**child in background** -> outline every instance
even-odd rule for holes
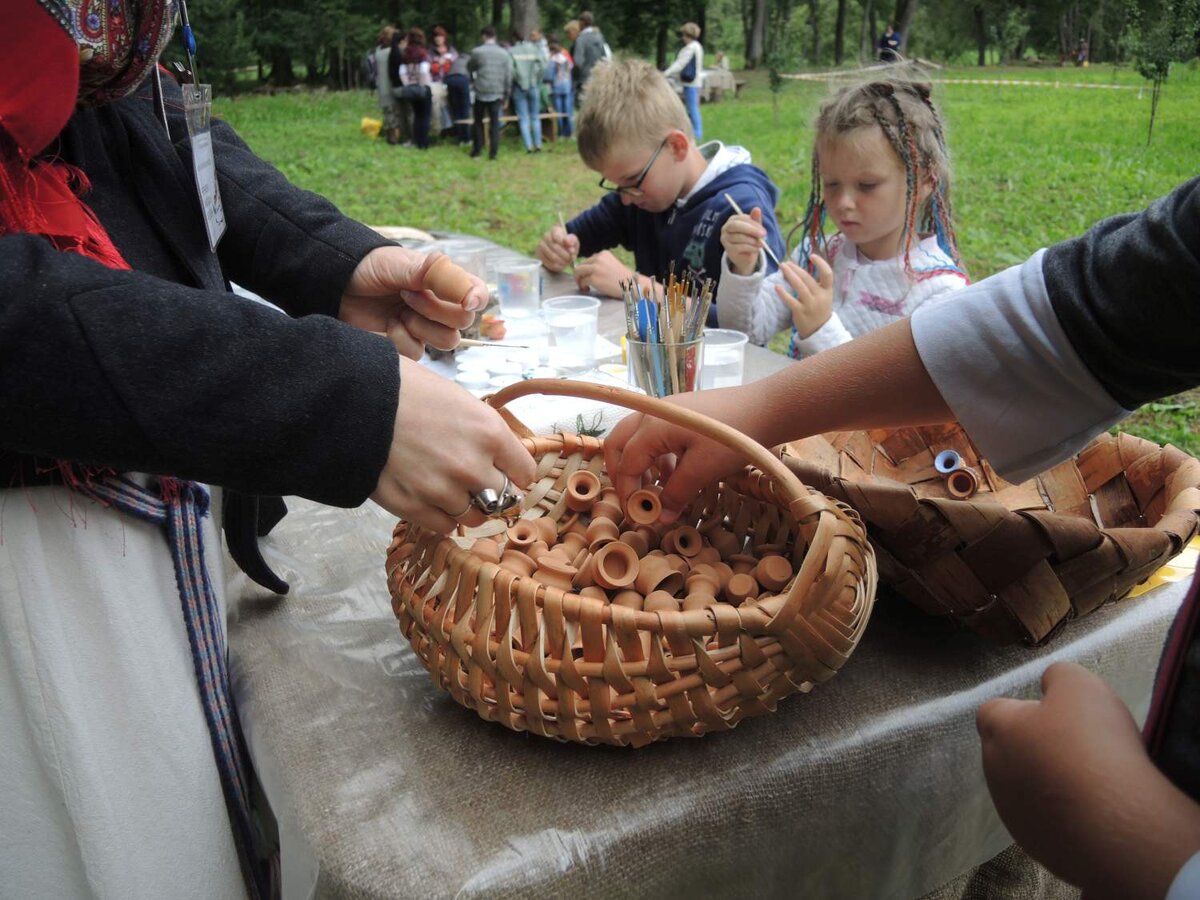
[[[559,41],[552,39],[549,43],[550,57],[546,75],[551,80],[551,95],[554,111],[560,115],[559,126],[561,136],[566,137],[573,135],[573,85],[572,74],[573,64],[570,56],[564,49]]]
[[[636,276],[606,248],[620,245],[634,252],[637,279],[646,293],[652,290],[650,279],[664,277],[673,263],[675,274],[717,279],[721,270],[720,229],[732,212],[727,193],[744,209],[765,209],[760,229],[778,256],[784,247],[773,212],[779,192],[763,171],[751,165],[747,149],[713,142],[697,147],[686,109],[663,75],[645,61],[631,59],[600,63],[588,83],[587,94],[578,117],[577,146],[585,165],[601,174],[600,187],[609,193],[599,203],[544,234],[536,254],[550,272],[561,272],[578,256],[590,257],[574,266],[577,284],[613,298],[621,295],[619,284]]]
[[[927,85],[883,79],[841,91],[823,106],[815,123],[811,195],[802,223],[806,235],[777,274],[769,275],[761,247],[764,234],[760,210],[730,217],[720,234],[725,253],[717,296],[721,325],[746,332],[754,344],[766,344],[773,334],[792,324],[789,354],[798,359],[835,346],[910,314],[923,303],[970,284],[957,250],[950,203],[951,165],[939,117]],[[824,230],[827,216],[839,231],[826,241]]]

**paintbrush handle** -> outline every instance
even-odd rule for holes
[[[776,264],[777,268],[781,267],[781,262],[768,243],[764,239],[763,244],[763,248],[772,261]],[[734,210],[736,214],[743,215],[745,214],[729,193],[725,191],[724,197]]]

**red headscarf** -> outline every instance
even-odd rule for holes
[[[174,19],[173,5],[164,0],[15,0],[7,4],[5,28],[0,29],[0,235],[25,232],[44,235],[57,249],[77,252],[115,268],[129,268],[90,208],[79,198],[90,186],[82,172],[59,161],[38,158],[64,128],[77,105],[93,105],[113,100],[135,91],[149,73],[170,36]]]

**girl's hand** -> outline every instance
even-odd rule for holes
[[[481,524],[484,516],[471,504],[473,494],[485,488],[500,489],[507,475],[513,489],[524,491],[535,478],[536,467],[532,457],[497,412],[456,384],[441,377],[419,363],[400,358],[401,383],[393,436],[388,457],[371,498],[391,513],[417,524],[446,534],[459,523],[469,526]]]
[[[762,214],[760,207],[754,207],[749,214],[737,214],[730,216],[722,227],[720,238],[728,259],[731,271],[742,276],[753,274],[759,266],[760,257],[767,231],[761,224]]]
[[[555,225],[542,238],[536,251],[536,256],[548,271],[556,273],[561,272],[570,266],[579,254],[580,244],[578,237],[569,233],[560,225]]]
[[[776,285],[775,292],[790,309],[797,332],[802,339],[809,337],[829,320],[832,314],[833,282],[832,268],[821,256],[810,255],[818,278],[814,278],[798,264],[790,260],[783,263],[780,270],[787,283],[791,288],[790,292],[781,285]]]

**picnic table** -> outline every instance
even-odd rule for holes
[[[996,816],[983,779],[973,714],[992,695],[1036,696],[1040,674],[1052,660],[1075,660],[1104,675],[1140,720],[1144,717],[1165,632],[1187,585],[1170,583],[1072,624],[1047,648],[996,647],[944,620],[928,617],[895,596],[881,596],[860,646],[835,678],[728,733],[629,750],[561,744],[486,723],[439,691],[397,628],[386,584],[383,559],[396,520],[372,504],[344,511],[291,498],[290,513],[264,543],[264,556],[293,587],[287,598],[270,594],[239,574],[231,580],[230,654],[238,710],[258,774],[280,825],[284,897],[593,897],[660,896],[959,897],[979,866],[1031,870]],[[747,355],[746,379],[758,379],[791,361],[752,346]],[[604,303],[600,330],[614,336],[623,318],[616,303]],[[546,294],[572,292],[569,276],[550,276]]]

